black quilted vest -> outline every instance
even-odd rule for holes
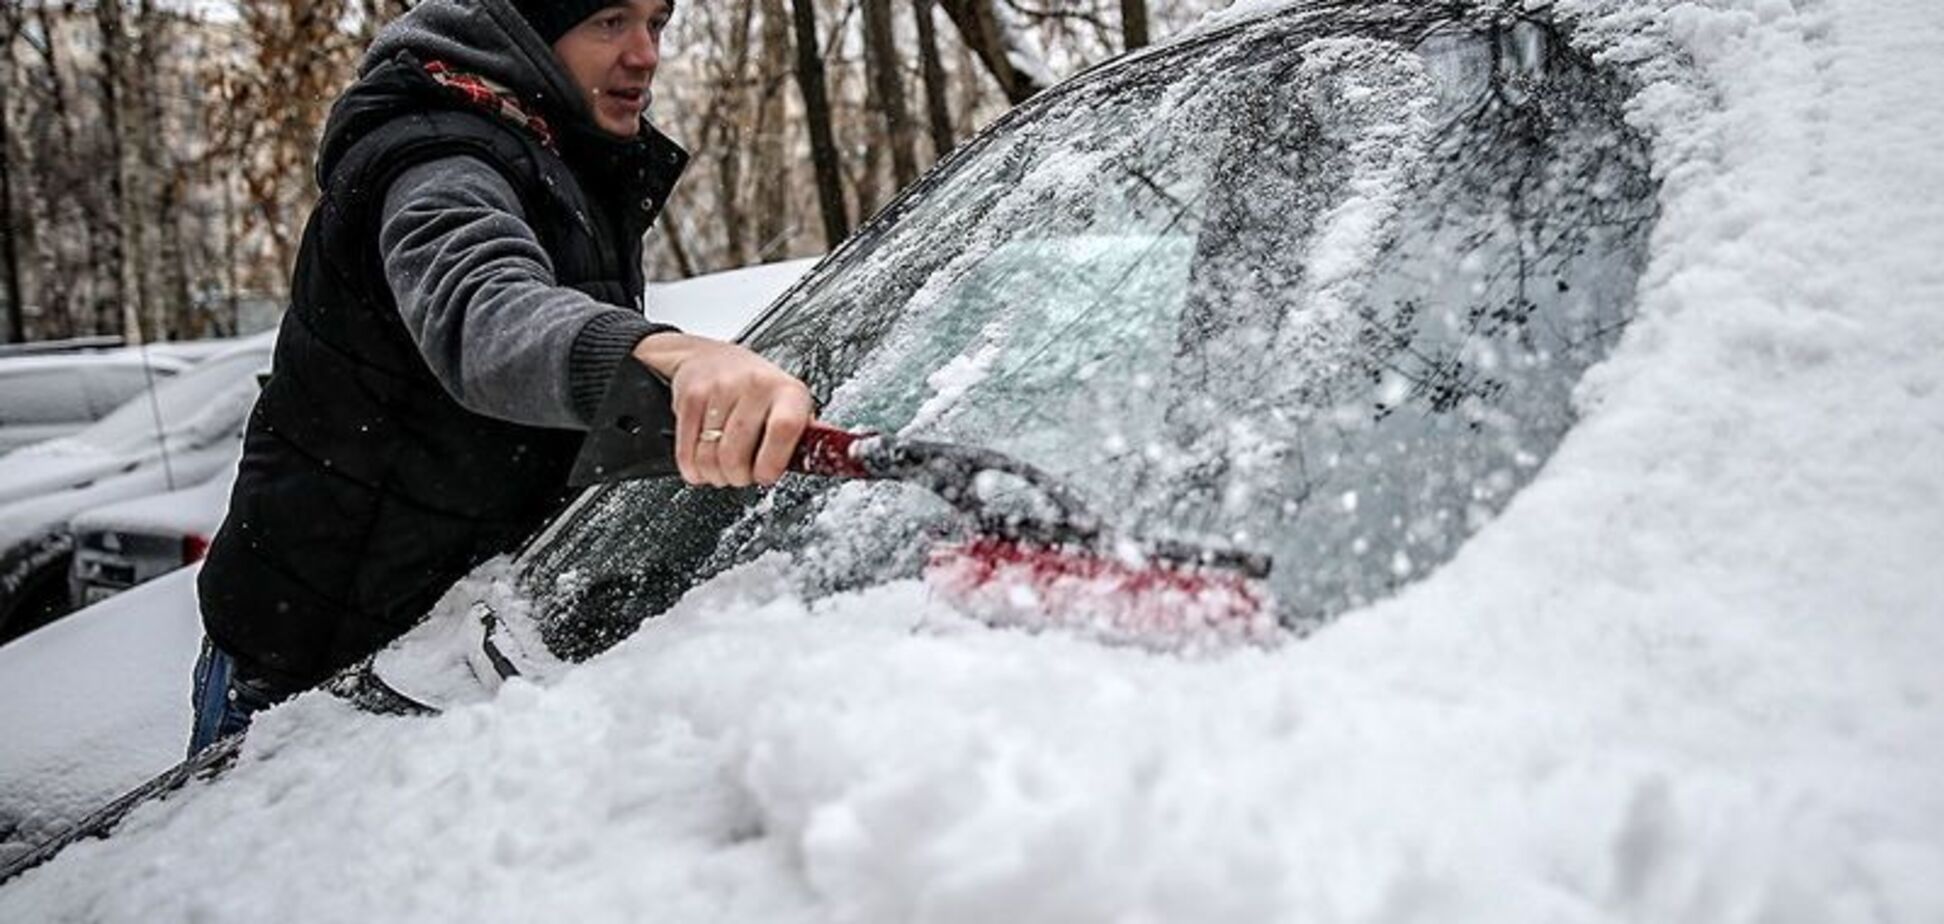
[[[249,670],[285,689],[305,688],[375,651],[410,627],[456,579],[487,558],[513,549],[559,508],[581,433],[513,424],[466,410],[433,377],[401,321],[384,275],[377,243],[383,197],[392,180],[412,165],[457,154],[473,155],[498,169],[519,193],[527,219],[553,262],[557,281],[618,307],[642,308],[641,239],[687,161],[684,152],[650,128],[635,140],[619,141],[589,128],[561,132],[553,149],[537,135],[441,86],[407,53],[374,68],[334,107],[318,160],[321,196],[305,231],[269,378],[251,416],[227,518],[214,540],[198,584],[206,632]]]

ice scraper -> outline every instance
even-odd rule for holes
[[[803,474],[836,478],[898,481],[926,488],[958,510],[971,527],[971,538],[930,549],[924,577],[960,607],[988,621],[1002,624],[1075,629],[1096,638],[1166,649],[1195,648],[1234,642],[1270,643],[1281,636],[1264,582],[1272,566],[1267,555],[1128,536],[1109,527],[1060,481],[1037,468],[997,452],[973,446],[853,432],[817,422],[803,437],[788,469]],[[577,485],[675,474],[672,397],[666,384],[637,363],[623,363],[576,461],[570,481]],[[1037,496],[1030,505],[997,505],[984,492],[996,475],[1027,484]]]

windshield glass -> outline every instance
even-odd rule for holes
[[[173,378],[159,383],[152,394],[144,390],[96,423],[75,435],[74,440],[121,454],[155,442],[158,416],[162,422],[161,431],[176,437],[191,431],[201,437],[207,429],[225,430],[240,424],[256,392],[253,375],[269,363],[269,348],[214,357]]]
[[[1136,533],[1269,553],[1278,619],[1299,630],[1389,593],[1447,559],[1533,477],[1573,421],[1573,387],[1627,323],[1653,211],[1643,142],[1622,120],[1622,92],[1539,23],[1443,24],[1425,16],[1383,27],[1288,16],[1176,47],[1055,92],[982,138],[867,230],[751,335],[752,345],[807,378],[828,419],[844,426],[994,447],[1056,474],[1116,525]],[[526,577],[554,647],[571,656],[601,649],[701,580],[769,551],[785,551],[796,590],[813,595],[917,573],[931,540],[963,530],[941,501],[907,485],[791,479],[770,495],[641,482],[589,498],[528,560]]]

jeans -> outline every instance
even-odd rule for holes
[[[254,714],[274,704],[278,698],[263,684],[238,675],[235,658],[205,638],[194,670],[192,700],[195,716],[188,752],[192,758],[216,741],[244,732],[249,726]]]

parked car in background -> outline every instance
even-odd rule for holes
[[[241,430],[257,391],[257,374],[269,366],[272,338],[255,336],[136,398],[74,436],[29,446],[0,457],[0,640],[8,639],[69,611],[68,577],[74,541],[67,523],[75,514],[104,504],[156,494],[202,483],[235,464]]]
[[[233,465],[193,487],[98,507],[77,514],[70,522],[74,550],[70,575],[70,604],[75,608],[85,607],[181,567],[202,560],[226,510],[235,471]]]
[[[146,356],[130,351],[113,351],[21,356],[0,359],[0,453],[25,446],[73,434],[116,409],[157,382],[165,380],[190,367],[193,361],[176,355],[160,354]]]

